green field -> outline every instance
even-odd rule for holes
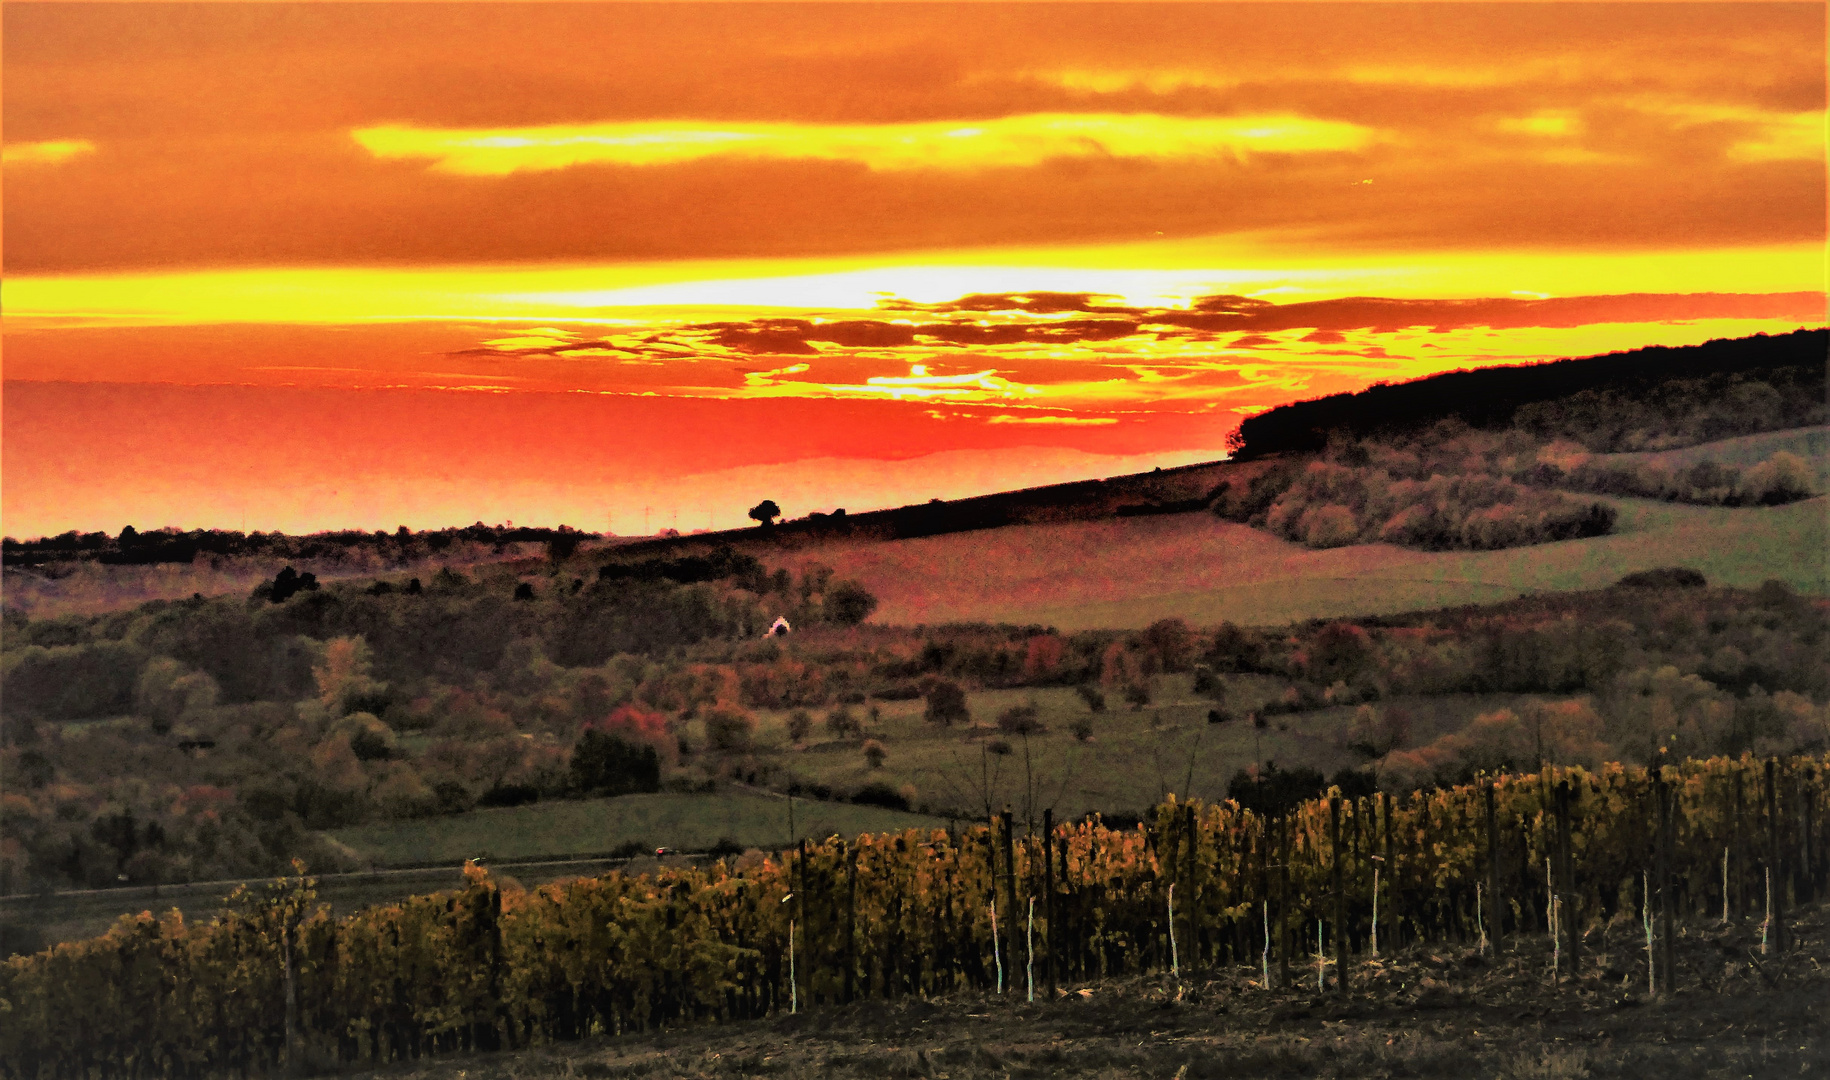
[[[1820,492],[1830,483],[1830,426],[1815,427],[1768,432],[1666,451],[1598,455],[1594,460],[1601,464],[1647,462],[1670,468],[1683,468],[1705,461],[1744,467],[1758,464],[1777,452],[1784,451],[1797,455],[1814,465]]]
[[[805,747],[790,746],[783,711],[762,711],[756,751],[802,779],[849,791],[873,781],[914,789],[916,803],[956,810],[974,817],[1010,806],[1022,821],[1051,807],[1058,817],[1076,817],[1089,811],[1138,814],[1170,792],[1210,800],[1224,799],[1229,778],[1255,761],[1269,760],[1284,768],[1310,767],[1330,776],[1363,760],[1341,744],[1354,708],[1336,707],[1274,717],[1261,731],[1242,720],[1210,725],[1206,714],[1217,702],[1192,694],[1190,675],[1157,676],[1152,704],[1136,710],[1113,693],[1104,712],[1093,713],[1072,689],[1055,687],[974,692],[967,696],[974,724],[940,728],[923,721],[924,701],[882,702],[880,719],[866,723],[865,737],[880,740],[888,754],[881,768],[869,768],[857,739],[833,740],[819,724]],[[1425,741],[1444,731],[1461,728],[1477,714],[1522,703],[1527,694],[1455,694],[1428,698],[1394,697],[1381,707],[1401,707],[1411,714],[1413,737]],[[1023,738],[1010,736],[1011,755],[994,755],[987,748],[1001,736],[991,728],[1005,708],[1033,702],[1048,733],[1029,737],[1027,764]],[[1239,717],[1261,705],[1289,684],[1266,676],[1233,675],[1223,705]],[[1076,719],[1092,724],[1092,740],[1079,743],[1071,732]]]
[[[1490,552],[1423,552],[1378,543],[1315,551],[1205,513],[1039,525],[870,544],[833,541],[804,549],[798,556],[835,567],[839,576],[859,579],[882,600],[875,622],[904,625],[975,621],[1052,625],[1063,630],[1140,627],[1172,615],[1202,626],[1227,621],[1249,626],[1493,602],[1528,593],[1605,587],[1630,572],[1678,564],[1702,571],[1713,584],[1751,588],[1772,577],[1810,594],[1826,594],[1826,497],[1779,507],[1730,509],[1688,506],[1636,499],[1606,499],[1621,511],[1614,535]]]
[[[791,844],[787,798],[751,793],[684,794],[656,793],[605,799],[542,802],[516,807],[478,810],[455,816],[367,825],[332,832],[332,837],[378,865],[390,866],[461,862],[468,858],[507,860],[608,853],[631,841],[647,848],[665,846],[685,851],[703,851],[725,838],[747,848],[779,849]],[[874,807],[794,800],[794,834],[802,838],[902,830],[923,825],[945,825],[936,819]]]

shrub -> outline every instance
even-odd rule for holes
[[[859,624],[871,615],[878,607],[878,599],[855,581],[841,581],[827,587],[823,599],[823,607],[826,620],[841,626],[851,626]]]
[[[1343,799],[1355,799],[1375,795],[1378,791],[1377,780],[1372,774],[1358,770],[1343,768],[1336,773],[1330,782],[1331,786],[1339,788]]]
[[[851,796],[850,801],[857,805],[867,805],[896,810],[906,811],[910,809],[910,802],[906,795],[882,781],[873,781],[861,788]]]
[[[454,780],[442,780],[430,786],[437,803],[438,812],[444,814],[455,814],[470,810],[476,803],[466,786]]]
[[[1145,706],[1151,703],[1152,697],[1150,688],[1146,682],[1136,682],[1127,686],[1124,691],[1125,701],[1136,710],[1140,710]]]
[[[604,718],[586,724],[586,730],[598,730],[618,737],[634,745],[648,745],[654,747],[658,754],[669,755],[679,746],[684,754],[683,741],[670,732],[666,716],[659,712],[631,703],[616,707]]]
[[[1627,588],[1667,589],[1676,588],[1702,588],[1708,585],[1704,575],[1696,570],[1684,567],[1664,567],[1630,574],[1617,581],[1616,587]]]
[[[745,849],[729,837],[721,837],[709,848],[707,854],[716,858],[722,858],[741,855]]]
[[[1297,527],[1305,545],[1316,548],[1328,548],[1350,544],[1358,538],[1359,528],[1352,510],[1345,506],[1331,504],[1310,509],[1303,514]]]
[[[396,737],[391,728],[378,718],[369,713],[357,713],[344,718],[337,723],[336,728],[348,734],[350,747],[357,759],[363,761],[385,761],[393,756],[397,748]]]
[[[787,732],[791,741],[798,744],[804,742],[810,733],[812,726],[812,716],[806,709],[796,709],[790,715],[787,722]]]
[[[1745,504],[1776,505],[1811,497],[1814,493],[1814,475],[1808,464],[1796,455],[1780,450],[1766,460],[1748,470],[1740,479],[1736,492],[1739,501]]]
[[[521,783],[507,783],[490,788],[478,798],[478,805],[485,807],[510,807],[535,802],[539,797],[539,791],[534,785]]]
[[[1090,741],[1093,735],[1093,726],[1087,718],[1082,717],[1075,720],[1072,724],[1070,730],[1075,739],[1080,742]]]
[[[1190,666],[1193,650],[1193,635],[1185,620],[1178,618],[1168,618],[1154,622],[1144,630],[1140,636],[1145,650],[1156,659],[1162,670],[1170,672],[1184,671]]]
[[[1012,735],[1031,735],[1044,733],[1047,729],[1039,722],[1037,705],[1030,703],[1023,705],[1013,706],[1003,711],[998,718],[997,725],[1000,732]]]
[[[726,752],[737,751],[748,748],[756,728],[756,719],[749,711],[731,703],[720,703],[707,710],[703,718],[707,739],[715,749]]]
[[[620,733],[593,728],[585,731],[575,745],[569,767],[569,775],[572,789],[579,794],[589,796],[614,796],[633,793],[660,791],[660,756],[653,745],[632,741]]]
[[[949,728],[954,722],[966,722],[971,719],[964,690],[957,683],[940,678],[931,685],[926,695],[927,701],[924,717],[928,722]]]
[[[1102,690],[1091,684],[1081,684],[1075,688],[1078,695],[1092,712],[1103,712],[1106,707],[1106,699]]]
[[[1404,709],[1393,708],[1382,711],[1370,705],[1362,705],[1356,710],[1345,736],[1345,746],[1370,759],[1380,757],[1404,745],[1410,737],[1410,716]]]
[[[820,783],[805,783],[795,779],[789,783],[786,790],[790,796],[797,796],[820,801],[830,801],[833,797],[833,792],[830,786]]]
[[[886,751],[882,743],[875,739],[869,739],[864,742],[862,749],[863,754],[869,767],[873,769],[881,768],[887,755]]]
[[[826,720],[827,729],[835,738],[846,739],[862,734],[862,726],[857,717],[849,707],[842,706],[829,711]]]
[[[1280,814],[1321,793],[1325,786],[1322,774],[1314,769],[1300,768],[1284,771],[1271,764],[1258,771],[1239,770],[1228,783],[1227,796],[1243,807],[1263,815]]]
[[[1013,751],[1013,747],[1006,739],[998,738],[989,742],[986,747],[989,753],[1000,756],[1010,755]]]

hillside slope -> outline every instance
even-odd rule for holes
[[[1750,588],[1775,577],[1808,594],[1826,594],[1826,497],[1778,507],[1734,509],[1695,507],[1635,499],[1613,499],[1621,514],[1614,535],[1486,552],[1425,552],[1378,543],[1317,551],[1202,513],[1007,527],[994,531],[879,542],[827,541],[795,551],[794,559],[831,565],[841,578],[856,578],[880,598],[875,621],[892,625],[976,621],[1053,625],[1063,630],[1140,627],[1161,618],[1180,617],[1198,625],[1227,621],[1251,625],[1489,602],[1535,591],[1600,588],[1636,571],[1679,564],[1702,571],[1712,583]]]

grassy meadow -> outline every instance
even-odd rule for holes
[[[848,791],[878,781],[911,796],[911,805],[941,807],[975,816],[1009,806],[1024,820],[1052,807],[1058,818],[1091,812],[1138,814],[1170,793],[1213,801],[1223,799],[1231,776],[1255,762],[1269,760],[1281,768],[1310,767],[1330,776],[1363,760],[1342,744],[1354,707],[1336,707],[1270,717],[1262,730],[1241,719],[1214,725],[1206,717],[1217,704],[1239,716],[1266,703],[1288,683],[1265,676],[1229,674],[1224,701],[1194,695],[1188,674],[1155,676],[1151,704],[1134,708],[1113,691],[1104,710],[1094,713],[1072,688],[1022,688],[968,693],[972,722],[943,729],[923,720],[923,700],[882,702],[878,720],[865,719],[862,736],[836,739],[823,728],[824,710],[816,710],[814,733],[799,747],[789,742],[786,710],[760,711],[756,755],[809,782]],[[1395,697],[1382,705],[1409,713],[1413,734],[1424,739],[1462,727],[1477,714],[1520,704],[1529,694],[1456,694],[1425,698]],[[1011,706],[1034,704],[1046,734],[1003,737],[994,729],[998,715]],[[871,768],[861,750],[865,739],[878,740],[887,752],[881,767]],[[1083,743],[1072,733],[1076,721],[1091,725],[1091,737]],[[1008,755],[990,751],[1000,739],[1012,748]]]
[[[1096,628],[1138,628],[1164,617],[1181,617],[1194,624],[1274,625],[1294,621],[1496,602],[1526,593],[1600,588],[1636,571],[1671,565],[1695,567],[1714,584],[1749,588],[1775,577],[1804,593],[1826,593],[1826,497],[1784,506],[1727,509],[1602,496],[1620,511],[1615,532],[1606,536],[1494,551],[1425,552],[1376,543],[1317,551],[1205,513],[1010,527],[998,530],[866,544],[830,542],[799,551],[796,558],[833,565],[839,577],[857,578],[881,600],[873,620],[894,625],[976,621],[1050,625],[1066,631]]]
[[[1759,463],[1781,451],[1795,454],[1814,466],[1820,491],[1830,484],[1830,425],[1765,432],[1666,451],[1599,455],[1594,459],[1600,464],[1642,462],[1673,468],[1683,468],[1707,461],[1746,468]]]

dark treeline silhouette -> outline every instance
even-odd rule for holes
[[[470,526],[412,532],[404,526],[393,532],[352,530],[330,531],[306,535],[209,529],[185,531],[171,528],[142,532],[129,525],[113,536],[101,531],[82,533],[73,530],[51,537],[22,541],[9,537],[0,542],[0,556],[8,566],[27,566],[64,561],[90,560],[109,565],[138,565],[190,562],[199,555],[254,556],[296,560],[319,559],[337,560],[356,549],[373,548],[385,557],[406,560],[438,553],[458,543],[501,545],[513,543],[543,543],[568,555],[581,539],[595,536],[563,525],[553,528],[476,524]]]
[[[653,558],[631,563],[613,562],[600,566],[597,577],[603,581],[657,581],[665,579],[680,584],[690,584],[732,578],[759,593],[763,590],[754,586],[767,572],[762,563],[752,556],[736,552],[731,547],[722,547],[705,556],[689,555],[674,559]]]
[[[1236,437],[1236,459],[1243,460],[1274,454],[1322,450],[1333,432],[1357,437],[1417,431],[1452,415],[1477,428],[1502,427],[1516,422],[1523,407],[1586,395],[1598,405],[1647,397],[1662,385],[1681,381],[1697,406],[1738,382],[1763,382],[1777,391],[1758,420],[1763,431],[1823,422],[1825,398],[1825,359],[1830,331],[1802,329],[1786,335],[1714,340],[1700,346],[1648,348],[1581,359],[1453,372],[1398,384],[1379,384],[1358,393],[1343,393],[1283,406],[1244,420]],[[1731,420],[1720,433],[1699,432],[1703,438],[1750,433],[1733,429]],[[1532,426],[1553,426],[1550,417],[1534,416]],[[1630,446],[1605,446],[1591,449],[1638,449]]]

